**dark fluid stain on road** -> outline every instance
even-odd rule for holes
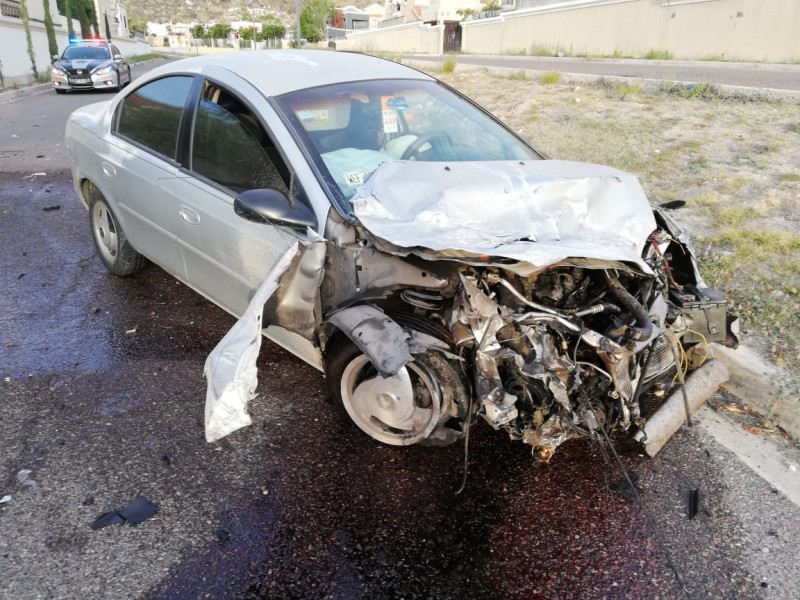
[[[64,174],[20,182],[8,176],[0,176],[0,232],[5,246],[27,249],[13,256],[5,254],[0,272],[0,344],[3,354],[0,376],[13,378],[69,372],[77,375],[111,368],[119,359],[141,355],[150,359],[190,354],[199,350],[210,350],[214,345],[208,335],[208,323],[192,317],[198,307],[208,308],[209,303],[196,294],[187,299],[184,286],[158,268],[153,267],[133,277],[117,278],[108,274],[97,256],[91,240],[88,214]],[[59,211],[41,212],[56,200],[63,206]]]

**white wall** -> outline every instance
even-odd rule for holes
[[[498,18],[470,21],[462,24],[462,51],[481,54],[516,53],[538,48],[578,55],[612,55],[616,52],[641,57],[651,50],[669,51],[674,58],[695,59],[711,57],[764,62],[790,62],[800,59],[800,2],[795,0],[647,0],[596,0],[503,13]]]
[[[354,50],[372,52],[407,52],[437,54],[441,52],[443,41],[444,25],[431,26],[420,23],[413,23],[390,28],[350,33],[345,40],[336,40],[336,50]]]
[[[652,51],[669,51],[674,58],[692,59],[715,58],[761,62],[794,62],[800,59],[800,0],[566,0],[559,4],[550,4],[527,10],[505,12],[496,18],[462,21],[462,51],[475,54],[523,53],[541,49],[554,53],[601,56],[619,54],[641,57]],[[375,30],[368,38],[350,34],[346,43],[337,42],[337,48],[391,52],[421,52],[440,54],[442,50],[441,40],[436,47],[428,38],[406,30],[414,24]]]

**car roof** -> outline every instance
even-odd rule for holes
[[[432,77],[413,69],[392,61],[358,53],[330,51],[298,50],[264,50],[215,54],[185,59],[173,62],[152,71],[152,78],[171,73],[189,72],[212,76],[215,69],[220,68],[236,73],[269,96],[274,96],[293,91],[343,82],[382,79],[409,79],[433,81]]]

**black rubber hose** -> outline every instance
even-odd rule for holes
[[[620,303],[632,313],[636,321],[636,327],[630,327],[628,333],[631,339],[638,341],[646,340],[650,338],[652,333],[652,325],[649,315],[645,309],[624,287],[619,281],[617,277],[612,275],[608,271],[604,271],[605,278],[611,292],[618,299]]]

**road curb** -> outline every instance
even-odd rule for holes
[[[710,344],[709,349],[710,356],[722,362],[729,369],[730,379],[722,386],[751,406],[758,412],[776,423],[796,439],[800,439],[800,399],[798,392],[800,381],[765,360],[754,351],[746,346],[740,346],[736,350],[717,344]]]

